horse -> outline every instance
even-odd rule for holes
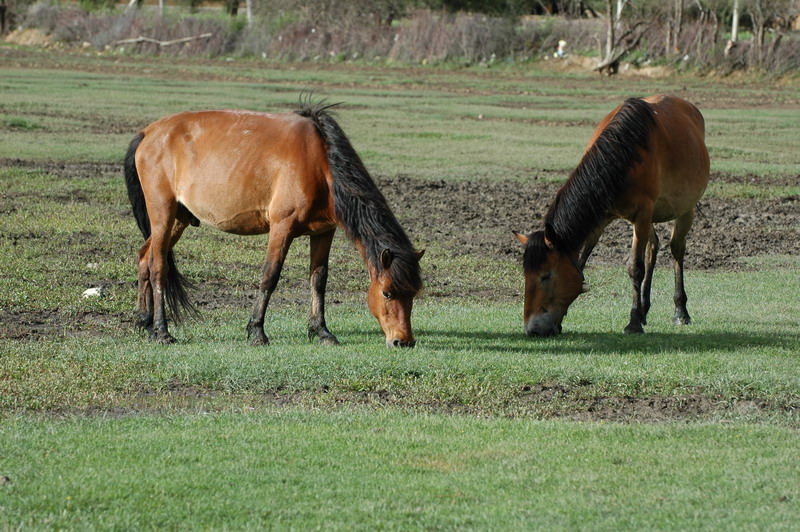
[[[145,127],[131,142],[124,161],[127,189],[134,216],[145,241],[138,252],[138,323],[154,341],[165,345],[176,341],[168,331],[165,303],[177,323],[185,311],[197,314],[186,293],[190,284],[176,268],[173,249],[187,227],[203,224],[237,235],[270,234],[256,304],[245,330],[252,345],[268,345],[263,323],[270,298],[276,288],[289,247],[297,236],[310,236],[310,308],[308,326],[309,341],[317,337],[321,344],[339,344],[338,339],[326,328],[325,298],[330,250],[336,227],[342,227],[361,255],[369,271],[368,307],[380,324],[388,347],[414,347],[415,341],[411,326],[412,301],[423,286],[419,262],[424,252],[415,249],[347,137],[328,109],[333,106],[306,101],[295,112],[276,114],[242,110],[187,111],[162,118]]]
[[[526,235],[513,231],[524,248],[523,265],[525,280],[524,313],[524,333],[529,336],[554,336],[562,332],[562,321],[573,301],[586,290],[583,271],[588,259],[605,228],[613,220],[623,218],[632,224],[634,232],[628,267],[634,293],[629,323],[623,331],[627,334],[643,334],[650,305],[650,288],[660,242],[652,224],[674,220],[670,243],[670,248],[674,263],[674,324],[689,324],[691,319],[686,307],[687,298],[684,286],[684,261],[687,234],[692,226],[696,204],[702,196],[709,180],[710,162],[704,139],[704,117],[694,105],[675,96],[657,95],[640,99],[629,98],[605,117],[595,129],[578,165],[557,193],[545,216],[543,229]]]

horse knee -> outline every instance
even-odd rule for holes
[[[328,271],[327,266],[320,266],[315,268],[311,275],[310,282],[311,287],[314,291],[319,292],[324,291],[327,283]]]
[[[644,260],[637,257],[629,260],[627,264],[627,268],[629,276],[634,280],[640,280],[640,278],[643,278],[645,265],[644,264]]]

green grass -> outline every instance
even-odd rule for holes
[[[182,272],[199,283],[195,299],[214,302],[201,319],[173,329],[178,345],[155,346],[133,329],[135,251],[140,241],[117,168],[135,131],[160,116],[184,109],[235,107],[274,111],[290,110],[304,88],[341,102],[340,121],[373,174],[431,180],[563,180],[577,162],[596,122],[624,97],[669,91],[697,102],[705,116],[714,174],[708,195],[754,201],[797,196],[799,88],[706,78],[610,80],[583,74],[554,75],[538,68],[454,69],[200,61],[21,51],[0,45],[0,91],[0,478],[0,529],[311,529],[521,529],[791,529],[800,518],[797,431],[800,425],[800,260],[795,256],[731,257],[747,271],[688,271],[687,280],[692,327],[673,326],[671,271],[657,269],[647,333],[639,338],[621,335],[629,311],[630,285],[623,265],[587,269],[590,291],[575,302],[557,339],[524,338],[519,256],[454,254],[444,241],[426,242],[426,275],[434,279],[414,308],[417,349],[387,351],[378,325],[365,306],[365,266],[342,235],[335,240],[328,294],[328,324],[344,345],[327,349],[306,341],[307,247],[303,239],[293,246],[267,317],[268,348],[249,347],[243,335],[267,239],[232,236],[202,228],[181,240],[178,259]],[[100,285],[105,297],[84,300],[83,290]]]
[[[317,529],[400,530],[433,529],[682,529],[705,530],[733,529],[789,530],[796,526],[800,471],[796,432],[759,426],[678,425],[632,426],[430,416],[355,411],[332,413],[287,409],[253,413],[203,414],[111,418],[10,418],[0,428],[0,468],[13,482],[0,487],[0,512],[7,529],[186,529]]]
[[[590,270],[587,277],[594,289],[576,302],[565,322],[565,334],[553,340],[530,339],[523,336],[520,303],[448,305],[445,299],[423,300],[416,305],[415,322],[419,345],[414,351],[386,351],[379,328],[362,303],[344,303],[330,308],[328,324],[346,345],[333,349],[310,344],[305,337],[305,305],[288,305],[270,312],[266,328],[273,341],[268,349],[248,347],[243,332],[249,309],[242,307],[210,312],[198,321],[173,330],[182,343],[166,348],[151,344],[128,327],[108,326],[99,338],[86,331],[64,331],[65,339],[3,342],[0,410],[103,411],[115,406],[178,409],[184,405],[186,390],[210,392],[207,402],[215,408],[225,408],[217,393],[236,395],[233,404],[261,404],[259,398],[273,393],[311,405],[367,400],[389,394],[391,405],[410,410],[442,410],[453,406],[485,415],[549,416],[556,412],[585,412],[594,397],[703,395],[717,405],[704,416],[741,417],[733,406],[746,400],[766,400],[770,406],[759,412],[745,412],[747,419],[773,420],[796,425],[800,397],[800,333],[800,305],[793,299],[776,308],[774,296],[782,291],[800,292],[797,260],[781,274],[749,272],[748,291],[739,291],[740,274],[692,273],[688,287],[695,324],[684,328],[671,325],[671,285],[668,273],[658,273],[647,334],[638,338],[622,335],[628,308],[627,277],[621,269]],[[570,391],[555,402],[532,400],[523,390],[538,383],[563,383]],[[90,307],[94,313],[112,313],[116,301],[102,301]],[[125,295],[132,307],[133,287]]]

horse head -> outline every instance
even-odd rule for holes
[[[411,315],[414,298],[421,288],[418,278],[419,261],[425,251],[401,254],[386,248],[379,255],[379,265],[369,264],[371,282],[368,292],[368,307],[378,321],[385,335],[387,347],[414,347],[416,342],[411,329]],[[410,271],[417,274],[407,275]]]
[[[529,235],[513,232],[525,249],[523,262],[525,279],[524,318],[524,331],[527,336],[554,336],[560,334],[562,329],[561,323],[569,307],[576,298],[586,290],[583,280],[583,276],[578,267],[575,257],[568,253],[560,250],[549,225],[544,231],[537,231]]]

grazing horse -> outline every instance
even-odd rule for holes
[[[124,161],[128,193],[135,218],[146,241],[138,253],[138,321],[156,343],[174,343],[167,327],[165,301],[177,322],[183,310],[193,310],[186,293],[186,279],[177,271],[172,250],[186,228],[201,222],[223,231],[243,235],[270,233],[256,305],[246,329],[252,345],[269,344],[264,329],[264,317],[271,296],[276,287],[289,246],[297,236],[310,235],[310,278],[311,300],[308,329],[309,339],[316,337],[324,344],[339,343],[325,324],[324,303],[330,249],[336,227],[342,226],[363,257],[369,271],[368,306],[384,331],[387,347],[413,347],[415,343],[410,321],[413,299],[422,286],[419,264],[423,251],[416,251],[342,129],[322,105],[308,103],[293,113],[277,114],[230,110],[183,112],[163,118],[144,128],[132,141]]]
[[[633,225],[634,233],[628,271],[633,283],[634,295],[629,324],[624,328],[624,333],[642,333],[650,305],[650,290],[659,244],[653,223],[675,220],[669,246],[675,263],[674,323],[690,324],[683,278],[685,240],[693,221],[695,206],[706,188],[709,177],[709,156],[704,141],[704,119],[696,107],[677,97],[659,95],[641,99],[628,99],[603,119],[595,130],[579,164],[556,195],[545,217],[543,229],[528,235],[513,232],[524,247],[523,261],[525,276],[524,329],[528,336],[551,336],[560,334],[562,321],[571,303],[585,290],[583,268],[606,226],[614,219],[624,218]]]

